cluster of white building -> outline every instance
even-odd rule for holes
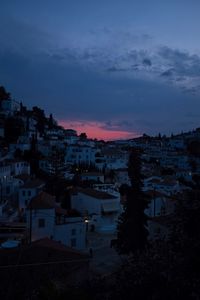
[[[1,151],[0,156],[0,221],[4,222],[21,218],[27,225],[29,238],[33,241],[42,238],[47,237],[72,247],[83,250],[87,247],[87,231],[106,232],[115,232],[118,218],[122,211],[123,207],[119,191],[119,187],[124,184],[130,184],[127,168],[129,154],[128,147],[137,146],[143,150],[142,161],[142,172],[144,176],[144,192],[149,196],[149,205],[146,212],[151,219],[162,216],[170,215],[174,209],[176,196],[188,189],[180,180],[181,177],[188,182],[192,182],[193,171],[190,162],[191,158],[187,152],[186,138],[196,137],[194,133],[173,137],[166,139],[140,138],[122,142],[120,141],[106,143],[95,141],[79,135],[72,129],[65,129],[55,124],[53,129],[46,126],[43,136],[38,132],[35,118],[29,114],[20,116],[27,128],[25,134],[19,137],[16,143],[10,145],[6,152]],[[80,180],[93,182],[93,186],[89,188],[73,188],[71,194],[71,208],[67,210],[63,209],[54,197],[44,191],[45,183],[30,175],[30,165],[26,161],[14,158],[15,151],[19,149],[23,152],[31,149],[31,139],[34,135],[37,142],[36,146],[42,157],[39,161],[39,168],[45,172],[51,174],[53,167],[52,155],[56,150],[62,154],[64,173],[65,178],[72,179],[74,175],[71,171],[71,166],[77,165],[77,171],[81,165],[85,165],[85,171],[79,174]],[[11,101],[6,104],[5,115],[14,115],[14,111],[19,113],[19,105],[11,105]],[[96,168],[95,172],[88,171],[86,166]],[[164,175],[162,171],[171,169],[171,174]],[[200,170],[200,162],[195,158],[197,166]],[[0,130],[2,139],[5,133]],[[112,172],[112,179],[107,177]]]

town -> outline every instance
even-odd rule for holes
[[[148,198],[148,206],[145,210],[148,220],[149,240],[155,241],[159,239],[167,240],[170,233],[170,219],[173,215],[178,201],[184,198],[200,180],[200,127],[191,131],[169,136],[158,134],[154,137],[144,134],[140,137],[127,140],[121,140],[107,141],[88,138],[85,132],[79,134],[73,129],[66,129],[59,125],[52,114],[46,116],[44,111],[36,106],[30,109],[12,98],[4,87],[0,87],[0,240],[0,265],[6,267],[12,264],[20,266],[25,265],[50,264],[51,269],[47,270],[56,277],[65,274],[70,282],[82,281],[87,274],[98,274],[105,275],[117,269],[121,261],[111,244],[116,238],[118,219],[123,211],[125,197],[122,189],[130,185],[130,179],[128,173],[128,162],[131,149],[136,147],[141,150],[143,189]],[[59,264],[60,274],[54,265],[55,261]],[[41,274],[34,283],[41,280]],[[18,262],[19,252],[22,257]]]

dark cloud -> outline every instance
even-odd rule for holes
[[[161,74],[161,76],[166,77],[171,77],[173,75],[174,69],[170,69],[165,71]]]
[[[200,57],[197,55],[190,55],[188,52],[175,49],[171,49],[168,47],[161,47],[158,52],[159,55],[167,62],[171,65],[172,65],[175,71],[178,75],[198,76],[200,76]]]
[[[99,36],[95,30],[85,37],[86,45],[82,45],[81,41],[73,44],[67,41],[62,47],[57,46],[54,38],[54,44],[50,35],[44,31],[10,17],[1,19],[0,33],[2,44],[0,51],[0,84],[6,87],[16,99],[21,100],[28,106],[37,105],[45,109],[47,113],[53,113],[58,119],[100,121],[104,129],[115,130],[139,131],[149,133],[171,131],[175,128],[180,128],[181,121],[189,126],[185,112],[192,106],[195,112],[200,109],[200,104],[189,94],[182,94],[174,87],[166,84],[169,78],[178,85],[183,86],[191,93],[197,93],[199,89],[198,75],[200,77],[200,57],[178,50],[174,50],[167,47],[160,47],[153,51],[141,48],[142,44],[151,40],[151,36],[122,31],[118,32],[107,28],[100,30],[100,41],[98,41]],[[90,39],[93,34],[93,40]]]
[[[153,65],[152,64],[151,60],[147,58],[144,58],[143,60],[143,64],[149,66]]]
[[[0,51],[13,51],[25,54],[33,53],[44,50],[51,47],[52,41],[52,36],[48,33],[37,27],[26,23],[18,19],[17,19],[10,15],[4,15],[2,11],[0,13],[0,30],[1,44]]]

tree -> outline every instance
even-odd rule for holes
[[[71,209],[71,192],[70,190],[65,188],[63,191],[63,196],[62,194],[60,198],[61,202],[61,207],[64,209]]]
[[[43,110],[36,106],[35,105],[32,109],[33,115],[37,121],[37,123],[36,127],[39,133],[42,134],[44,133],[45,123],[46,123],[46,119],[45,115],[44,110]]]
[[[188,144],[187,149],[189,154],[195,157],[200,157],[200,141],[198,140],[194,140],[192,141]]]
[[[87,139],[87,134],[84,132],[79,135],[80,139],[85,140]]]
[[[147,217],[144,212],[144,211],[147,206],[147,201],[145,196],[142,190],[141,169],[141,164],[140,153],[138,149],[133,149],[130,154],[128,166],[128,174],[130,179],[131,185],[127,188],[126,193],[126,200],[124,203],[124,210],[119,219],[118,224],[118,228],[116,246],[117,251],[122,254],[132,254],[138,251],[143,251],[147,245],[147,241],[148,231],[146,227],[147,225]]]
[[[7,143],[12,143],[16,142],[20,135],[24,134],[25,130],[25,128],[23,120],[19,118],[13,117],[10,117],[6,118],[4,125],[5,139]]]
[[[10,98],[10,92],[9,94],[3,86],[0,86],[0,101],[5,100],[9,100]]]
[[[54,125],[54,121],[52,113],[51,115],[50,113],[48,122],[49,128],[49,129],[53,129]]]

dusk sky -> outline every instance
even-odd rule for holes
[[[21,101],[30,108],[36,105],[45,110],[47,114],[52,113],[56,120],[67,128],[74,128],[81,132],[86,132],[89,137],[112,139],[133,137],[144,133],[152,135],[178,133],[200,127],[200,0],[194,0],[63,0],[0,0],[0,82],[13,96],[17,100]]]

